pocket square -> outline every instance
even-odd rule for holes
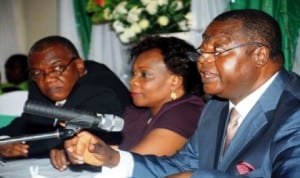
[[[246,162],[242,162],[244,161],[240,162],[240,163],[236,165],[236,167],[240,175],[243,175],[248,173],[256,169],[255,168],[255,167],[250,164]]]

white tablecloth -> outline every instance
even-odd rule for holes
[[[20,160],[8,161],[4,166],[0,165],[0,178],[94,178],[96,174],[100,174],[99,173],[91,172],[85,170],[81,172],[75,172],[68,169],[64,171],[60,171],[54,168],[51,164],[49,159],[23,159],[25,160]]]

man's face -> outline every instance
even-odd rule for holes
[[[203,36],[203,41],[200,47],[200,49],[203,54],[197,63],[199,72],[203,81],[204,89],[206,93],[229,99],[238,102],[254,90],[259,85],[258,81],[260,73],[259,69],[255,64],[253,55],[253,51],[259,46],[251,45],[247,45],[235,48],[222,53],[224,51],[230,48],[251,42],[242,31],[242,25],[240,21],[236,20],[226,20],[228,21],[214,22],[209,25]],[[219,55],[210,54],[204,52],[219,52]]]
[[[60,101],[65,99],[68,97],[77,81],[84,73],[84,66],[83,61],[78,58],[74,58],[66,48],[61,45],[54,45],[42,51],[37,52],[33,53],[29,56],[29,68],[32,79],[34,80],[42,93],[47,97],[53,101]]]

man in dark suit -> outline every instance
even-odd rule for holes
[[[84,161],[90,164],[111,167],[113,169],[105,169],[99,178],[109,172],[115,175],[122,172],[119,177],[133,177],[137,178],[144,177],[150,178],[155,177],[181,178],[185,177],[212,178],[254,177],[275,178],[298,178],[300,174],[300,85],[300,79],[298,75],[286,71],[283,67],[284,60],[281,48],[281,33],[278,23],[270,16],[263,12],[255,10],[237,10],[223,13],[214,19],[208,26],[203,35],[203,41],[200,47],[199,56],[196,60],[203,83],[205,92],[214,96],[207,104],[201,115],[197,130],[187,144],[175,155],[171,157],[142,156],[122,151],[116,151],[107,146],[97,137],[87,132],[81,132],[74,138],[65,142],[68,153],[74,163],[80,163]],[[229,112],[233,107],[239,113],[236,124],[232,124]],[[83,157],[82,152],[89,153],[90,158]]]
[[[126,106],[131,105],[131,98],[126,87],[116,75],[108,68],[103,64],[98,63],[91,61],[84,61],[80,58],[78,53],[74,46],[68,39],[58,36],[50,36],[37,41],[31,48],[28,55],[28,61],[31,81],[28,99],[30,101],[36,101],[51,105],[60,105],[63,107],[86,111],[93,113],[104,113],[122,116],[124,110]],[[49,156],[49,150],[51,150],[51,157],[55,166],[61,168],[61,165],[66,165],[67,160],[64,157],[64,151],[61,149],[53,149],[63,142],[57,139],[50,139],[23,143],[19,143],[4,145],[0,145],[0,156],[5,158],[20,157],[40,157]],[[39,134],[54,131],[60,126],[55,119],[45,118],[39,116],[23,113],[21,117],[15,119],[11,124],[4,128],[0,129],[0,134],[13,137],[28,134]],[[121,141],[119,135],[102,131],[98,135],[102,137],[107,141],[112,143]]]

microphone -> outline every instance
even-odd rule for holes
[[[46,117],[51,118],[56,118],[61,121],[67,121],[67,125],[71,125],[72,127],[76,127],[76,130],[79,130],[89,128],[98,128],[106,131],[113,132],[118,132],[122,130],[124,126],[124,121],[121,117],[111,114],[93,114],[89,112],[80,110],[72,109],[68,109],[35,101],[31,101],[27,100],[24,107],[24,112],[30,114]]]
[[[33,141],[46,139],[55,138],[61,139],[62,138],[67,138],[72,136],[76,133],[74,131],[69,129],[61,130],[57,130],[53,132],[43,133],[42,134],[30,135],[18,136],[13,138],[9,137],[2,139],[0,139],[0,145],[21,142]]]

